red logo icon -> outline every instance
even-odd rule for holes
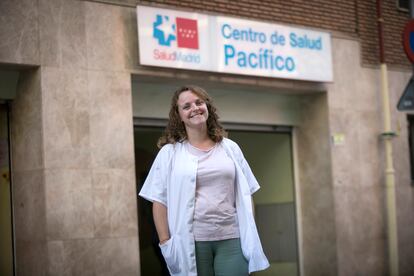
[[[182,18],[177,17],[176,19],[177,35],[177,46],[180,48],[199,49],[198,40],[198,35],[197,20]]]

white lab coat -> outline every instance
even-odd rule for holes
[[[194,209],[197,167],[198,163],[197,158],[188,153],[183,143],[164,145],[159,152],[153,164],[139,195],[150,201],[157,201],[167,206],[169,231],[171,238],[165,243],[159,246],[172,276],[197,276],[195,253],[195,243],[192,228]],[[236,169],[236,207],[239,226],[242,251],[249,265],[249,273],[265,269],[270,265],[263,251],[253,216],[251,195],[260,188],[238,145],[229,139],[224,138],[222,144],[226,152],[233,161]]]

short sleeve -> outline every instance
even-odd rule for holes
[[[255,193],[256,191],[260,189],[260,187],[257,180],[254,175],[246,159],[245,159],[243,155],[241,157],[241,166],[244,174],[247,180],[251,194]],[[242,155],[241,151],[240,152]]]
[[[249,186],[250,194],[252,194],[256,192],[256,191],[260,189],[260,187],[253,173],[238,144],[233,141],[229,139],[226,139],[232,149],[233,153],[243,172],[244,176],[245,176]]]
[[[138,195],[152,202],[156,201],[161,203],[167,206],[167,182],[168,176],[170,169],[172,145],[168,144],[161,148],[153,163],[146,179],[141,190]]]

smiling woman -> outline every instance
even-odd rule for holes
[[[229,276],[246,276],[252,272],[266,269],[269,265],[261,245],[253,215],[251,195],[260,188],[238,145],[229,139],[225,138],[226,134],[218,119],[211,97],[202,88],[195,86],[184,86],[177,90],[172,98],[169,120],[164,134],[157,143],[161,148],[152,166],[139,195],[153,203],[153,216],[161,251],[171,275],[194,276],[224,275]]]

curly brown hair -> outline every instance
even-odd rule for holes
[[[221,142],[223,138],[227,136],[226,132],[219,121],[218,122],[219,117],[216,112],[217,110],[213,103],[212,99],[206,91],[200,87],[193,85],[187,85],[179,88],[174,94],[171,101],[171,105],[169,115],[169,120],[165,130],[162,136],[158,139],[157,146],[160,148],[166,144],[173,144],[184,141],[187,137],[186,129],[183,122],[182,122],[179,114],[177,102],[180,94],[186,91],[190,91],[202,99],[206,104],[208,110],[209,116],[207,120],[207,130],[209,138],[216,142]]]

